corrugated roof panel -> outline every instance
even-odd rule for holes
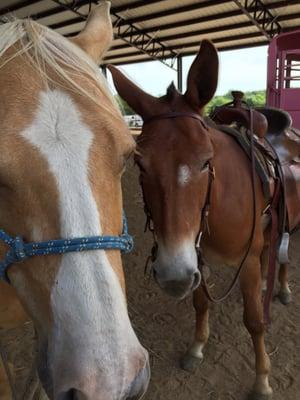
[[[6,9],[5,8],[17,5],[19,2],[20,4],[20,0],[1,0],[0,8],[2,9]]]
[[[185,38],[176,39],[176,35],[173,40],[168,40],[167,42],[163,41],[163,43],[169,46],[182,44],[181,45],[183,46],[189,43],[189,42],[200,41],[204,39],[208,38],[212,40],[224,37],[233,36],[238,36],[246,34],[259,33],[258,29],[254,26],[250,27],[241,29],[235,29],[227,30],[226,33],[222,32],[217,32],[209,34],[210,35],[205,34],[194,36],[189,36],[187,33]]]
[[[123,8],[119,13],[125,20],[138,20],[134,25],[139,29],[150,31],[149,35],[159,40],[166,46],[176,46],[176,52],[189,53],[194,49],[193,43],[200,42],[204,37],[214,40],[219,47],[246,46],[251,46],[265,42],[267,38],[262,34],[258,37],[260,31],[253,23],[250,18],[239,9],[235,2],[230,0],[226,1],[218,0],[214,1],[202,0],[149,0],[143,2],[139,0],[112,0],[112,10]],[[36,14],[43,13],[44,17],[38,21],[44,25],[56,26],[56,30],[61,34],[68,35],[76,33],[82,29],[85,21],[81,22],[79,16],[71,10],[67,10],[52,0],[44,0],[36,1],[32,0],[32,4],[21,8],[14,13],[21,18]],[[280,24],[284,30],[300,27],[300,1],[284,2],[280,0],[263,0],[264,4],[271,5],[270,12],[277,17]],[[143,53],[131,56],[139,51],[136,47],[132,47],[123,40],[117,38],[112,45],[118,47],[109,51],[108,58],[114,56],[113,60],[125,62],[127,58],[129,62],[133,60],[144,60],[150,57]],[[0,12],[10,6],[14,8],[17,4],[24,4],[24,0],[0,0]],[[80,13],[87,15],[90,6],[87,4],[79,8]],[[61,0],[62,3],[76,6],[76,2]],[[142,36],[137,39],[139,44],[142,40],[146,43],[148,39]],[[159,14],[158,18],[152,18],[153,14]],[[128,57],[117,57],[118,55],[128,55]],[[194,5],[200,5],[197,10]],[[48,9],[50,15],[45,15]],[[195,51],[199,48],[197,43]],[[115,16],[111,20],[116,21]],[[115,27],[114,33],[118,32]],[[138,7],[132,8],[135,4]],[[217,16],[221,14],[222,18]],[[236,37],[233,41],[232,37]]]
[[[24,18],[29,17],[34,14],[40,12],[54,8],[58,5],[53,2],[54,1],[48,0],[42,0],[40,1],[35,3],[21,8],[16,11],[13,12],[13,16],[14,15],[19,18]],[[0,3],[0,8],[2,8],[3,7],[2,0]],[[13,6],[9,3],[9,7]]]
[[[187,45],[191,42],[196,42],[200,43],[201,40],[208,38],[212,40],[219,39],[223,37],[233,36],[237,36],[237,37],[241,35],[250,34],[250,35],[254,33],[259,34],[258,29],[254,26],[249,27],[241,29],[232,29],[225,32],[227,33],[221,32],[215,32],[214,34],[206,35],[208,34],[196,35],[191,36],[187,34],[184,35],[184,37],[177,38],[176,35],[173,38],[166,41],[161,38],[161,42],[167,47],[176,45],[183,46]],[[127,49],[129,49],[129,45],[120,40],[114,41],[112,49],[108,52],[110,53],[116,54],[117,52],[122,50],[122,54]],[[115,45],[117,48],[115,49]]]
[[[57,13],[53,15],[47,17],[41,18],[38,19],[38,22],[44,25],[48,25],[47,26],[63,22],[67,22],[67,21],[72,19],[77,16],[71,11],[67,10],[65,10],[65,11]]]
[[[173,28],[165,30],[163,26],[158,27],[156,31],[149,35],[155,36],[164,40],[163,37],[171,35],[181,34],[185,32],[187,33],[207,29],[216,29],[225,25],[232,25],[242,23],[248,23],[248,25],[253,26],[249,21],[246,16],[242,15],[241,16],[235,17],[219,20],[211,21],[203,23],[197,23]]]
[[[74,19],[80,19],[80,16],[73,12],[73,11],[65,9],[64,7],[60,7],[63,9],[60,12],[43,18],[38,18],[38,22],[49,26],[65,22],[66,26],[71,26],[73,25],[69,25],[69,21],[73,20]],[[82,15],[86,15],[87,16],[89,12],[89,5],[81,6],[79,10]],[[69,33],[76,32],[71,28],[65,32]],[[55,9],[58,5],[52,1],[51,2],[56,5]],[[95,5],[92,5],[91,9],[95,8]]]
[[[289,5],[284,7],[276,8],[272,9],[272,13],[275,15],[283,16],[287,14],[295,13],[299,13],[300,11],[300,1],[298,5]]]
[[[180,12],[180,20],[191,20],[197,18],[203,18],[211,16],[215,16],[218,14],[226,12],[237,11],[238,13],[238,10],[234,3],[228,2],[226,4],[222,5],[213,6],[197,10],[186,12]],[[145,18],[144,22],[139,22],[137,25],[142,29],[153,27],[162,27],[165,25],[177,22],[178,20],[178,14],[172,14],[174,15],[163,16],[155,19]],[[211,20],[214,21],[214,19]]]
[[[237,46],[250,45],[254,43],[258,44],[261,43],[265,42],[266,38],[262,37],[258,37],[260,38],[255,38],[250,40],[248,39],[243,39],[239,41],[228,41],[221,43],[219,43],[216,45],[217,49],[221,48],[223,49],[227,47]]]
[[[73,33],[81,31],[85,25],[85,21],[82,21],[68,26],[57,29],[55,30],[59,33],[63,35],[73,34]]]
[[[128,4],[129,6],[132,2],[132,0],[113,0],[112,3],[113,6],[122,6]]]
[[[296,29],[300,29],[300,26],[299,19],[296,19],[287,21],[281,23],[281,26],[285,29],[290,30],[292,28],[296,30]]]
[[[115,50],[112,49],[107,52],[107,57],[114,57],[120,55],[126,55],[126,54],[130,55],[132,53],[136,53],[137,51],[137,49],[129,46],[123,49]],[[141,54],[143,54],[142,52]]]
[[[183,5],[187,5],[207,2],[207,0],[165,0],[166,1],[161,1],[153,3],[144,1],[144,6],[133,9],[123,11],[120,15],[127,19],[129,18],[133,18],[158,12],[162,12],[171,9],[175,10]],[[115,6],[115,2],[113,2],[113,6]]]

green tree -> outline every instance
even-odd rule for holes
[[[260,106],[264,106],[266,101],[266,94],[265,90],[260,90],[258,91],[249,91],[244,93],[244,100],[251,106],[259,107]],[[209,102],[205,108],[205,115],[209,115],[216,106],[220,106],[230,102],[232,101],[231,91],[230,91],[224,95],[220,96],[216,96]]]
[[[122,99],[119,95],[116,95],[114,96],[118,104],[123,115],[132,115],[136,114],[127,103],[126,101]]]

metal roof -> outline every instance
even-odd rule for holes
[[[268,44],[272,37],[280,32],[296,29],[300,27],[300,1],[262,0],[150,0],[112,0],[111,11],[115,38],[111,48],[104,59],[104,63],[125,64],[158,59],[172,67],[179,56],[195,54],[198,50],[200,41],[204,38],[208,38],[212,40],[220,51],[225,50],[250,47]],[[77,33],[82,29],[89,10],[97,4],[97,0],[0,0],[0,16],[10,12],[14,13],[18,18],[30,17],[66,36],[71,36]]]

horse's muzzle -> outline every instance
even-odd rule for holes
[[[149,361],[147,361],[144,367],[138,374],[130,385],[128,389],[127,394],[118,400],[138,400],[142,398],[148,387],[149,382],[150,378],[150,370]],[[66,392],[59,393],[56,398],[56,400],[95,400],[94,395],[93,397],[87,396],[81,392],[74,389],[71,389]],[[97,394],[97,399],[102,400],[101,393]],[[105,397],[105,400],[110,400],[110,398]]]

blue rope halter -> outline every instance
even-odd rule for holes
[[[38,242],[25,243],[19,235],[15,239],[2,230],[0,230],[0,240],[7,244],[11,248],[6,254],[4,260],[0,262],[0,279],[10,282],[7,274],[7,269],[11,264],[21,262],[30,257],[37,256],[41,256],[53,254],[62,254],[72,252],[78,252],[92,250],[101,250],[118,249],[125,253],[130,252],[133,248],[134,245],[132,236],[128,234],[128,228],[125,214],[123,212],[123,230],[121,236],[100,236],[82,237],[70,239],[63,239]]]

